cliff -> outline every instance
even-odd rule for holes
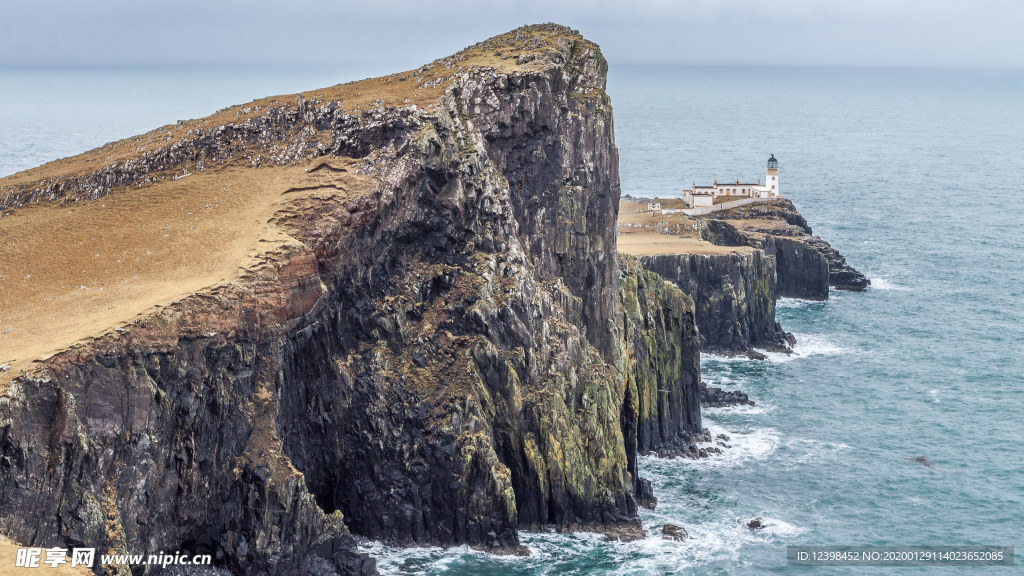
[[[780,296],[821,300],[827,299],[829,286],[840,290],[861,291],[870,284],[870,280],[847,263],[846,259],[825,240],[813,234],[811,228],[789,199],[779,199],[769,202],[761,202],[710,214],[704,217],[710,226],[733,227],[739,234],[740,242],[763,249],[768,254],[775,255]],[[734,242],[737,236],[733,234],[731,238]]]
[[[640,453],[661,452],[689,447],[702,432],[700,408],[700,347],[693,300],[675,285],[656,273],[646,270],[638,258],[627,255],[620,255],[620,295],[622,306],[624,349],[627,353],[626,364],[626,391],[622,418],[626,444]],[[636,477],[634,450],[628,450],[631,470]],[[640,495],[647,495],[650,487],[642,486],[636,491]]]
[[[644,267],[676,285],[694,302],[696,322],[702,351],[757,356],[754,347],[785,350],[791,342],[791,336],[784,332],[775,319],[775,304],[778,294],[775,255],[749,246],[747,237],[732,226],[724,223],[690,218],[682,214],[664,214],[648,212],[644,203],[624,201],[620,209],[618,249],[620,253],[638,256]]]
[[[566,27],[546,25],[520,28],[410,72],[242,105],[0,179],[0,239],[16,247],[3,258],[17,274],[0,277],[7,298],[0,347],[9,370],[0,376],[0,531],[31,546],[81,545],[136,552],[175,550],[209,553],[235,573],[301,574],[373,574],[375,563],[357,550],[351,533],[402,544],[472,545],[495,551],[519,552],[518,529],[598,530],[626,538],[640,535],[637,502],[652,503],[649,485],[637,476],[636,454],[699,430],[699,373],[692,304],[683,294],[633,266],[620,271],[615,254],[619,186],[610,101],[604,91],[607,66],[597,47]],[[773,285],[738,282],[742,289],[772,297]]]
[[[777,296],[775,259],[760,250],[747,249],[736,253],[720,254],[685,253],[642,256],[641,260],[646,268],[678,286],[695,301],[695,316],[702,350],[731,354],[747,352],[754,347],[773,350],[786,350],[793,340],[775,319],[775,304]]]
[[[723,220],[707,219],[701,221],[701,237],[717,245],[730,246],[751,246],[760,250],[766,255],[774,259],[777,296],[814,300],[827,300],[829,292],[829,262],[822,252],[808,242],[798,238],[751,230],[741,231],[731,224]]]

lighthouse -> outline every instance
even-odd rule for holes
[[[779,190],[778,173],[778,161],[772,153],[768,161],[765,181],[763,186],[760,179],[755,183],[741,183],[738,178],[733,182],[720,182],[716,178],[712,186],[699,186],[694,183],[691,189],[683,191],[683,199],[689,208],[709,209],[713,211],[734,207],[736,202],[748,203],[755,200],[764,199],[769,200],[781,197]]]
[[[780,193],[779,189],[778,174],[778,162],[772,153],[768,161],[767,166],[765,185],[771,192],[771,196],[774,197]]]

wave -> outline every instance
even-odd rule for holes
[[[757,350],[765,355],[768,361],[778,363],[787,362],[811,356],[824,356],[840,354],[844,352],[843,348],[837,345],[823,335],[794,333],[796,340],[792,354],[762,350]]]
[[[804,357],[840,354],[844,352],[843,348],[835,344],[824,335],[814,334],[793,333],[797,343],[792,347],[792,353],[771,351],[754,347],[755,351],[764,355],[767,361],[779,363],[791,361]],[[724,365],[736,363],[740,364],[760,361],[741,355],[733,356],[701,351],[702,362],[708,361]],[[721,380],[723,376],[717,376]]]
[[[712,352],[701,350],[700,354],[702,362],[705,361],[711,361],[723,364],[734,363],[743,363],[756,361],[746,356],[738,355],[735,356],[720,354]]]
[[[677,573],[682,568],[698,567],[721,562],[733,564],[738,560],[740,550],[750,544],[791,537],[805,531],[780,519],[762,516],[765,527],[757,532],[746,527],[747,518],[731,518],[699,523],[670,522],[684,527],[690,537],[681,542],[666,540],[659,534],[664,523],[650,525],[647,537],[641,541],[617,545],[620,558],[626,552],[632,557],[623,567],[628,566],[628,574],[650,574]]]
[[[725,415],[727,416],[750,415],[758,415],[770,413],[776,411],[776,406],[758,402],[754,406],[744,405],[740,405],[716,407],[702,407],[701,412],[703,416]]]
[[[708,420],[707,425],[713,439],[717,438],[721,433],[730,438],[724,442],[732,447],[723,449],[721,454],[712,454],[706,459],[692,461],[698,465],[706,465],[710,467],[730,467],[754,461],[767,459],[778,449],[780,442],[780,434],[773,428],[757,428],[747,431],[733,431],[716,424]],[[701,444],[702,448],[716,446],[714,439],[712,443]]]
[[[800,309],[816,307],[827,305],[828,301],[810,300],[785,297],[781,297],[776,300],[776,309]]]
[[[702,379],[709,386],[730,389],[741,389],[750,383],[751,376],[742,370],[736,371],[731,370],[727,367],[718,366],[713,370],[708,370],[707,374],[702,374]],[[711,360],[717,360],[720,358],[716,357]],[[732,360],[726,357],[725,360]]]
[[[910,288],[896,284],[891,281],[886,277],[878,277],[876,278],[870,278],[870,284],[868,288],[870,290],[904,291],[910,290]]]
[[[474,552],[468,546],[446,549],[439,547],[414,547],[406,548],[386,545],[378,541],[365,541],[358,541],[360,551],[367,553],[376,560],[378,571],[383,575],[393,574],[414,575],[425,575],[445,570],[447,566],[461,555]]]
[[[819,463],[823,460],[837,458],[842,453],[850,449],[850,445],[840,442],[830,442],[811,439],[793,438],[786,441],[783,446],[784,451],[795,453],[784,458],[784,466],[789,466],[808,463],[815,464]]]
[[[680,467],[697,468],[711,468],[734,467],[766,459],[776,451],[780,444],[780,433],[773,428],[758,428],[742,431],[729,430],[707,419],[705,423],[712,437],[712,442],[696,444],[701,448],[720,448],[722,453],[716,454],[712,453],[706,458],[696,460],[669,458],[663,458],[653,455],[641,456],[640,460],[643,470],[642,475],[656,481],[655,475],[667,480],[678,473]],[[716,444],[721,433],[729,438],[723,441],[731,447],[724,448]]]

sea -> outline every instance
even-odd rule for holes
[[[834,292],[825,303],[783,299],[778,304],[778,321],[797,338],[794,355],[771,353],[762,361],[703,355],[700,368],[709,385],[746,391],[755,406],[705,409],[704,422],[713,434],[727,434],[731,448],[701,461],[641,457],[640,473],[654,482],[658,508],[640,512],[648,537],[631,543],[612,542],[597,534],[522,533],[529,557],[499,557],[465,548],[399,548],[363,541],[383,574],[461,575],[662,574],[877,574],[1022,573],[1020,567],[953,568],[787,567],[786,546],[896,546],[983,545],[1024,547],[1024,165],[1024,74],[1023,70],[688,67],[612,67],[609,76],[623,195],[672,198],[695,182],[761,179],[770,153],[780,162],[780,191],[795,204],[814,229],[872,281],[864,293]],[[226,106],[272,94],[293,93],[388,71],[345,67],[250,67],[219,67],[0,69],[0,174],[8,174],[182,119],[204,116]],[[666,522],[684,527],[690,538],[682,542],[663,540],[659,530]],[[746,522],[758,516],[765,527],[751,531]]]

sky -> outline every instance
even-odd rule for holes
[[[361,64],[371,67],[412,68],[519,25],[552,21],[575,28],[600,45],[611,64],[950,67],[1024,68],[1024,0],[601,0],[588,2],[580,0],[398,0],[353,2],[334,0],[43,0],[1,0],[0,66],[90,66],[152,64]]]

